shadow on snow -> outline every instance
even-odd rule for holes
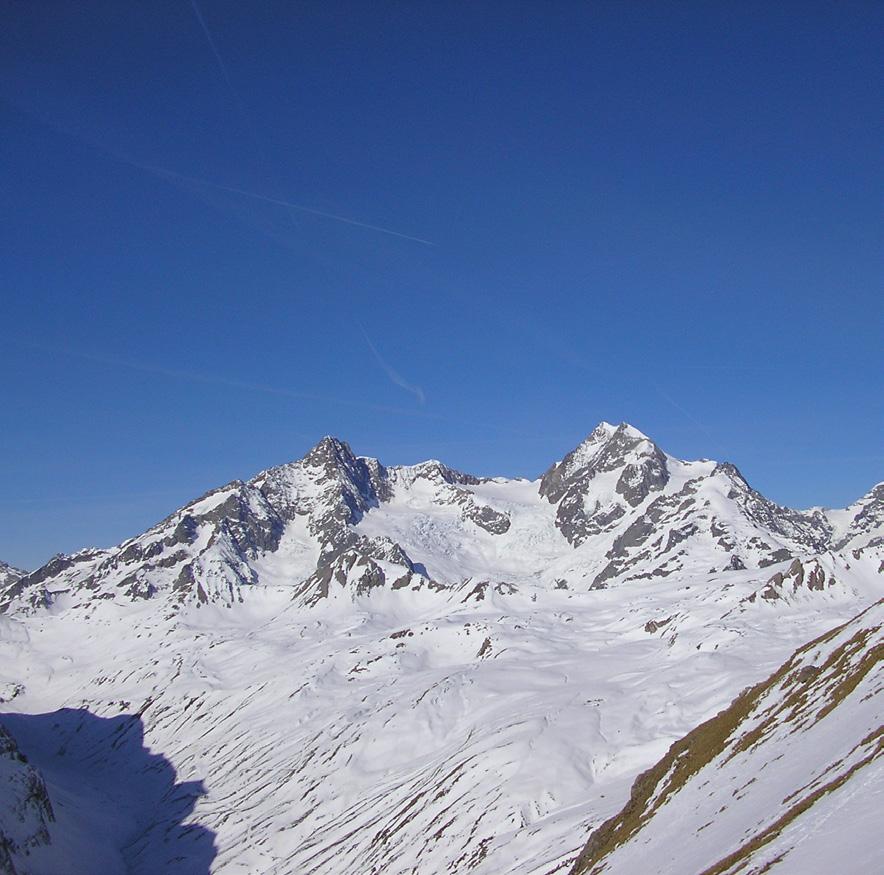
[[[56,819],[50,826],[51,843],[44,851],[49,856],[64,856],[66,873],[88,875],[101,871],[105,875],[150,875],[208,875],[216,853],[214,832],[187,820],[199,798],[207,793],[202,781],[176,782],[177,774],[170,761],[144,747],[144,726],[140,712],[104,718],[83,709],[64,709],[44,714],[1,713],[0,722],[14,737],[31,764],[43,774]]]

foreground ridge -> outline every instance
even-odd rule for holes
[[[875,871],[881,860],[875,821],[880,811],[877,799],[883,777],[880,758],[884,750],[884,727],[881,723],[883,689],[879,672],[884,656],[884,601],[880,601],[851,620],[803,646],[768,679],[742,692],[730,706],[677,741],[657,764],[636,779],[627,805],[594,832],[571,870],[571,875],[644,871],[664,873],[678,871],[716,875],[745,870],[762,871],[785,860],[795,872]],[[826,830],[821,832],[807,824],[825,807]],[[849,868],[842,857],[845,846],[851,847]]]

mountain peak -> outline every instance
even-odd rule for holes
[[[623,421],[616,425],[602,420],[594,429],[586,440],[594,440],[595,442],[608,439],[617,434],[625,435],[637,439],[651,440],[649,437],[634,426],[627,422]]]
[[[324,467],[331,463],[341,463],[348,464],[355,461],[355,456],[349,444],[332,435],[326,435],[302,457],[302,461],[307,464],[318,467]]]
[[[598,424],[584,441],[584,443],[591,441],[597,443],[605,440],[611,437],[618,427],[606,421],[600,421]]]
[[[641,430],[627,422],[624,421],[619,423],[615,431],[615,432],[640,440],[645,440],[650,441],[650,437],[641,431]]]
[[[626,422],[621,422],[617,426],[602,420],[585,439],[550,470],[558,469],[560,476],[567,477],[591,464],[598,466],[600,462],[604,470],[609,470],[627,463],[627,456],[638,450],[640,455],[660,454],[659,450],[652,440],[638,429]]]
[[[645,434],[634,426],[626,422],[621,422],[616,425],[602,420],[593,430],[572,452],[572,454],[588,451],[594,453],[598,447],[605,445],[613,441],[624,446],[636,446],[643,441],[652,446],[654,442]]]
[[[653,492],[659,492],[669,480],[666,455],[642,432],[624,421],[616,426],[602,421],[585,440],[546,472],[540,480],[539,494],[553,504],[557,504],[556,525],[569,542],[577,546],[588,537],[610,529],[627,513],[627,508],[635,508]],[[590,508],[587,500],[593,495]]]

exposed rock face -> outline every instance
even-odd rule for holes
[[[10,733],[0,724],[0,832],[0,875],[22,875],[28,871],[27,858],[32,850],[50,843],[50,825],[55,819],[52,806],[41,774],[30,765]]]
[[[325,437],[298,463],[272,469],[255,480],[261,492],[283,519],[292,520],[298,515],[307,515],[309,532],[320,543],[320,565],[331,561],[341,552],[351,546],[353,539],[350,527],[356,524],[370,508],[375,507],[389,496],[387,471],[377,460],[357,458],[347,444],[332,437]]]
[[[16,568],[0,560],[0,591],[6,586],[10,585],[26,575],[26,571]]]
[[[589,537],[612,529],[629,509],[638,506],[650,493],[661,490],[668,480],[666,457],[649,439],[625,423],[615,427],[602,422],[586,440],[546,472],[541,479],[539,493],[553,504],[559,503],[555,523],[571,544],[578,546]],[[587,499],[600,475],[618,472],[613,489],[590,505]]]
[[[465,502],[464,517],[492,534],[505,534],[509,529],[511,524],[508,515],[502,512],[496,511],[492,507],[478,505],[470,498]]]
[[[22,578],[27,577],[27,572],[10,565],[4,562],[0,561],[0,603],[18,593],[22,590],[18,585]]]
[[[63,587],[70,580],[84,579],[94,567],[97,559],[103,555],[102,551],[91,549],[85,549],[69,556],[58,554],[43,566],[14,580],[0,595],[0,611],[13,600],[21,598],[33,609],[46,606],[51,602],[50,590],[43,586],[49,582]]]
[[[836,586],[837,582],[833,575],[827,575],[818,560],[804,564],[797,557],[791,564],[786,572],[776,572],[759,591],[753,593],[746,598],[746,602],[755,603],[757,598],[770,602],[782,600],[788,600],[796,595],[801,591],[810,592],[821,592],[829,588]]]
[[[389,472],[390,496],[397,487],[411,487],[418,481],[424,481],[434,489],[434,501],[441,506],[459,507],[461,519],[471,522],[492,534],[504,534],[510,528],[510,520],[507,514],[480,503],[469,487],[477,486],[488,481],[487,478],[479,478],[450,468],[435,460],[408,467],[391,468]]]
[[[812,552],[818,552],[827,548],[832,534],[832,527],[825,515],[818,511],[802,512],[779,506],[751,488],[737,468],[732,463],[723,463],[718,465],[713,473],[722,475],[730,481],[731,485],[726,497],[734,501],[747,518],[772,533],[791,540]]]
[[[668,568],[668,554],[682,541],[698,531],[691,519],[695,506],[693,499],[698,485],[690,481],[682,490],[672,495],[658,498],[616,539],[606,555],[609,562],[594,580],[595,585],[601,584],[608,579],[622,574],[637,563],[657,563],[657,567],[644,573],[665,576],[673,571],[675,567]],[[661,531],[667,531],[665,544]]]
[[[595,585],[626,575],[633,577],[666,576],[687,567],[701,543],[707,552],[727,554],[723,570],[736,570],[748,567],[763,567],[784,561],[796,555],[824,551],[830,542],[833,528],[822,513],[795,511],[775,504],[750,487],[734,465],[723,463],[714,466],[709,473],[686,481],[678,490],[658,496],[641,508],[642,512],[615,539],[605,555],[608,563],[595,578]]]

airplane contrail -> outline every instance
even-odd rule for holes
[[[238,100],[238,95],[233,86],[229,73],[199,8],[195,0],[191,0],[191,5],[200,26],[215,57],[218,66],[226,82],[229,89]]]
[[[56,121],[12,99],[8,101],[17,109],[44,125],[94,149],[108,157],[132,167],[170,179],[178,179],[191,184],[228,192],[252,199],[274,204],[340,222],[419,243],[426,246],[437,247],[435,242],[389,229],[295,203],[193,177],[137,160],[67,125]],[[2,98],[7,101],[9,97],[3,93]]]
[[[196,18],[214,56],[219,69],[236,106],[242,122],[249,134],[261,159],[266,162],[266,154],[245,104],[239,93],[233,84],[232,78],[198,5],[196,0],[191,0],[191,5]]]
[[[227,66],[222,58],[211,32],[208,27],[199,6],[196,5],[196,0],[190,0],[190,4],[193,8],[193,12],[206,37],[206,41],[211,49],[218,64],[218,68],[227,83],[227,86],[238,100],[239,96],[236,92],[227,70]]]
[[[391,229],[362,222],[335,214],[310,208],[304,205],[270,197],[239,188],[224,185],[193,177],[163,168],[142,164],[137,164],[141,168],[162,176],[166,176],[179,179],[196,185],[200,185],[293,209],[359,227],[375,231],[430,246],[437,246],[434,242],[396,231]]]
[[[413,385],[408,382],[391,366],[385,361],[376,348],[369,337],[363,326],[360,323],[359,327],[367,344],[372,352],[381,368],[387,375],[391,382],[406,391],[415,396],[422,406],[425,402],[425,393],[421,387]]]
[[[358,400],[331,396],[320,393],[299,391],[287,388],[229,378],[213,374],[196,372],[129,360],[60,346],[50,346],[22,341],[11,341],[18,345],[48,353],[65,355],[97,363],[190,382],[218,385],[245,391],[369,410],[397,415],[437,420],[444,419],[439,414]]]
[[[658,393],[671,405],[677,410],[707,437],[711,443],[711,445],[717,452],[721,452],[724,457],[728,457],[728,453],[718,440],[704,424],[699,421],[665,392],[659,385],[653,384]]]

